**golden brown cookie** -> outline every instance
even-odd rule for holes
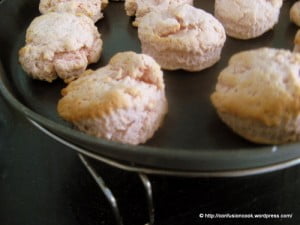
[[[300,68],[300,54],[291,52],[287,50],[282,50],[267,48],[246,51],[236,54],[230,59],[229,64],[219,75],[215,91],[211,97],[212,102],[222,120],[234,131],[248,140],[259,143],[272,144],[280,144],[293,141],[298,141],[300,138],[300,86],[299,72]]]
[[[95,71],[88,71],[77,79],[69,84],[62,92],[63,97],[58,103],[58,113],[66,120],[72,123],[80,130],[91,135],[113,141],[118,142],[136,145],[145,142],[154,135],[154,133],[160,126],[167,112],[167,101],[165,95],[165,89],[162,72],[159,65],[149,56],[132,52],[123,52],[116,55],[111,59],[108,65]]]

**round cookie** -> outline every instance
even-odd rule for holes
[[[125,0],[125,6],[126,14],[129,16],[135,16],[135,21],[133,22],[133,26],[138,26],[140,19],[148,13],[152,11],[161,10],[166,10],[170,7],[173,7],[184,4],[188,4],[193,5],[193,0]]]
[[[66,12],[71,13],[77,15],[84,15],[89,17],[95,22],[104,17],[101,11],[102,10],[107,6],[108,2],[108,0],[40,0],[39,9],[42,14],[45,14],[51,12]]]
[[[300,1],[298,1],[294,3],[290,10],[290,20],[298,26],[300,26]]]
[[[269,30],[273,28],[278,21],[281,7],[283,0],[215,0],[215,15],[218,20],[223,24],[226,31],[227,35],[239,39],[248,39],[255,38],[263,34]]]
[[[149,56],[132,52],[123,52],[115,55],[110,61],[108,65],[95,71],[88,71],[67,86],[62,92],[63,98],[59,100],[57,109],[60,116],[66,120],[72,123],[80,130],[94,136],[117,142],[136,145],[147,141],[160,126],[167,112],[167,102],[165,94],[165,87],[163,79],[163,74],[158,64]]]
[[[221,51],[224,45],[226,39],[226,35],[222,24],[210,14],[202,10],[187,4],[172,8],[167,11],[157,11],[149,13],[141,19],[138,29],[138,35],[141,42],[142,52],[151,56],[160,64],[163,69],[171,70],[182,69],[189,71],[200,71],[213,65],[220,59]]]
[[[85,71],[87,65],[98,61],[102,50],[102,41],[99,32],[91,19],[85,16],[78,16],[68,13],[50,13],[38,17],[34,19],[28,28],[26,34],[26,44],[19,52],[19,60],[26,73],[35,79],[43,80],[51,82],[58,77],[62,78],[66,82],[76,79],[78,75]]]
[[[260,49],[246,51],[238,53],[231,57],[229,64],[219,75],[215,92],[211,95],[211,99],[221,119],[235,132],[245,138],[253,142],[267,144],[280,144],[300,140],[300,82],[299,78],[300,62],[300,54],[294,53],[287,50],[283,50],[267,48]]]

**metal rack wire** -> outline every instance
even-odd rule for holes
[[[154,225],[155,219],[155,211],[154,207],[152,183],[148,176],[153,174],[162,175],[184,177],[239,177],[249,175],[260,174],[274,171],[282,169],[299,164],[300,162],[300,158],[289,161],[279,164],[263,167],[245,170],[230,171],[212,172],[207,172],[173,171],[149,168],[145,168],[136,166],[132,166],[121,163],[92,153],[59,137],[46,129],[34,121],[30,119],[29,120],[32,124],[40,130],[49,136],[68,147],[77,151],[79,157],[83,164],[91,175],[105,196],[109,203],[112,209],[115,220],[117,225],[123,225],[123,220],[118,205],[118,201],[114,194],[111,190],[106,184],[104,180],[99,173],[97,173],[93,166],[89,163],[88,158],[94,159],[97,161],[101,162],[114,168],[117,168],[123,171],[132,172],[137,174],[141,183],[144,188],[146,199],[146,204],[148,208],[148,220],[149,222],[145,225]]]
[[[104,180],[88,161],[85,156],[81,155],[83,154],[78,154],[79,157],[81,161],[93,178],[108,201],[113,212],[114,217],[116,222],[116,225],[123,225],[123,221],[122,216],[119,209],[118,202],[116,198],[111,190],[106,184]],[[155,213],[153,201],[153,194],[152,185],[150,180],[147,175],[139,173],[139,177],[141,181],[141,183],[144,187],[147,202],[149,221],[146,225],[154,225],[155,217]]]

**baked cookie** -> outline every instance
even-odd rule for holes
[[[68,13],[49,13],[35,18],[27,30],[26,35],[26,44],[19,52],[19,60],[24,70],[35,79],[43,80],[51,82],[58,77],[62,78],[66,82],[76,79],[78,75],[85,71],[87,65],[98,61],[102,50],[102,41],[99,32],[91,19],[85,16],[78,16]]]
[[[280,144],[300,140],[300,82],[299,78],[300,64],[300,54],[294,53],[287,50],[283,50],[267,48],[260,49],[246,51],[238,53],[231,57],[228,67],[223,70],[219,76],[215,91],[211,97],[212,102],[216,109],[221,119],[234,131],[245,138],[256,143],[271,144]]]
[[[290,20],[298,26],[300,26],[300,1],[298,1],[294,3],[290,10]]]
[[[274,27],[274,25],[278,22],[280,11],[282,4],[283,0],[215,0],[215,15],[218,20],[224,25],[227,35],[239,39],[248,39],[255,38],[263,34]]]
[[[95,71],[88,71],[67,86],[62,92],[63,98],[59,100],[57,109],[60,116],[66,120],[72,123],[80,130],[94,136],[117,142],[136,145],[147,141],[160,126],[167,111],[167,101],[165,95],[165,87],[163,79],[163,74],[158,64],[149,56],[132,52],[123,52],[115,55],[110,61],[108,65]]]
[[[125,6],[126,14],[129,16],[135,16],[135,21],[133,22],[133,26],[138,26],[140,19],[148,13],[152,11],[161,10],[166,10],[170,7],[173,7],[184,4],[188,4],[193,5],[193,0],[125,0]]]
[[[298,30],[295,36],[294,41],[294,47],[293,51],[296,52],[300,53],[300,30]]]
[[[141,42],[142,52],[151,56],[160,64],[163,69],[171,70],[182,69],[190,71],[199,71],[211,66],[217,62],[220,58],[221,51],[224,45],[226,39],[226,35],[222,24],[210,14],[202,10],[187,4],[172,8],[167,11],[157,11],[149,13],[141,19],[138,29],[138,35]]]
[[[40,0],[39,9],[42,14],[43,14],[51,12],[68,12],[77,15],[85,15],[89,17],[95,22],[104,17],[101,11],[107,6],[108,2],[108,0]]]

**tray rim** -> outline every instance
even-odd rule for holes
[[[203,172],[187,171],[163,170],[162,169],[148,168],[137,166],[133,166],[118,162],[114,160],[98,155],[93,154],[87,150],[73,144],[57,136],[36,122],[28,118],[27,118],[34,126],[42,132],[58,142],[76,151],[80,155],[84,155],[88,157],[99,161],[113,167],[130,172],[143,173],[141,174],[164,175],[170,176],[191,177],[238,177],[265,174],[265,173],[274,172],[279,170],[288,168],[300,164],[300,157],[287,161],[278,164],[274,164],[267,166],[248,169],[238,170],[209,172],[201,171]]]
[[[9,91],[5,84],[4,78],[8,82],[6,73],[3,68],[1,61],[0,62],[0,91],[2,95],[14,109],[21,113],[25,117],[32,120],[52,133],[75,145],[79,145],[76,142],[68,140],[57,134],[58,130],[65,135],[80,142],[89,142],[96,146],[101,147],[103,150],[97,150],[89,148],[83,148],[87,151],[100,157],[110,158],[116,161],[125,161],[128,165],[143,166],[151,168],[180,171],[181,170],[193,173],[197,172],[214,173],[216,172],[250,170],[256,168],[269,166],[277,164],[285,163],[292,160],[296,160],[300,157],[300,153],[293,156],[289,156],[286,160],[272,160],[266,163],[245,167],[241,166],[236,168],[226,161],[236,155],[240,156],[252,153],[253,156],[253,151],[258,151],[258,149],[228,149],[212,153],[211,155],[210,150],[204,149],[196,152],[188,149],[183,149],[179,148],[172,152],[172,155],[168,155],[172,149],[166,148],[161,148],[141,145],[135,146],[108,141],[100,138],[96,138],[51,120],[35,112],[26,106]],[[287,149],[294,151],[300,147],[300,143],[293,143],[279,146],[268,146],[259,147],[260,154],[261,153],[269,154],[271,159],[272,153],[287,151]],[[205,166],[198,164],[209,161],[213,162],[215,165],[204,169]],[[141,160],[136,160],[142,156],[151,158],[141,163]],[[179,168],[178,169],[178,164],[185,166]],[[137,156],[137,158],[130,158],[133,156]],[[222,162],[223,168],[219,166]],[[185,163],[190,162],[190,164],[186,165]],[[276,147],[276,151],[272,150]],[[127,154],[127,158],[123,156]],[[249,158],[244,156],[241,158]],[[124,153],[119,155],[118,153]]]

